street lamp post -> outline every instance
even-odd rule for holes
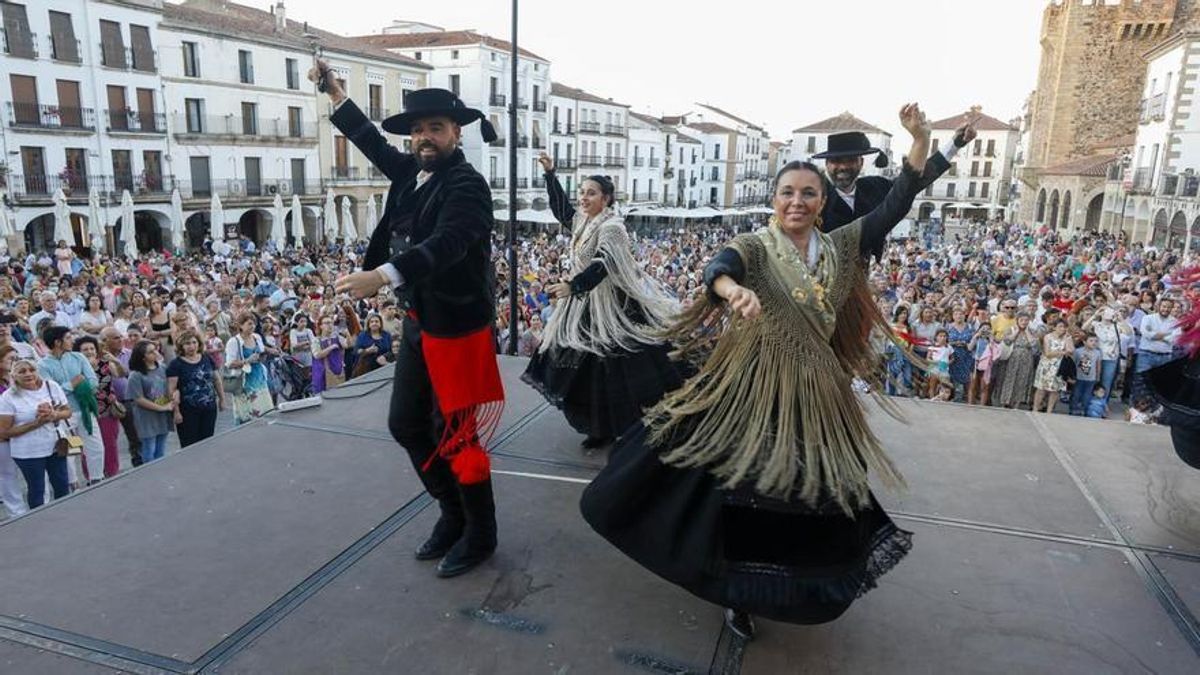
[[[509,221],[507,227],[507,244],[509,307],[509,336],[507,350],[508,355],[517,355],[518,308],[517,299],[517,266],[516,243],[517,197],[517,144],[518,135],[517,126],[518,74],[518,0],[512,0],[511,71],[509,105]]]

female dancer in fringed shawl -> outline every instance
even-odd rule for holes
[[[868,471],[875,471],[886,485],[902,481],[868,425],[863,405],[852,389],[853,377],[868,379],[879,400],[878,357],[869,340],[873,327],[894,338],[866,283],[868,258],[912,206],[930,143],[930,128],[917,104],[903,107],[900,121],[914,138],[908,159],[881,206],[834,232],[822,232],[820,219],[828,185],[820,169],[811,163],[791,162],[776,175],[771,224],[759,232],[737,236],[704,270],[709,295],[689,308],[672,331],[682,353],[705,358],[699,372],[666,397],[616,443],[606,467],[584,492],[581,511],[595,530],[648,569],[704,599],[726,607],[726,625],[747,640],[755,634],[752,614],[794,623],[821,623],[837,618],[910,550],[911,534],[897,528],[868,489]]]
[[[546,287],[555,302],[539,348],[521,378],[564,412],[571,427],[587,436],[582,446],[588,450],[604,447],[640,419],[644,410],[683,382],[678,366],[669,359],[670,348],[663,337],[678,306],[668,293],[641,269],[631,252],[631,243],[623,221],[615,208],[615,189],[607,176],[590,176],[579,184],[579,210],[573,207],[557,179],[553,160],[544,154],[538,159],[544,168],[550,207],[558,221],[570,230],[570,277]]]

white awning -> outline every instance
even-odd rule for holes
[[[557,224],[558,222],[551,210],[544,210],[522,209],[517,212],[517,222],[528,222],[540,224]],[[508,222],[511,212],[507,209],[499,209],[494,211],[494,219],[499,222]]]

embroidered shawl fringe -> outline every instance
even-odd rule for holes
[[[686,359],[711,349],[699,373],[647,412],[651,443],[667,448],[661,460],[680,467],[707,467],[730,489],[750,482],[760,494],[783,499],[798,498],[813,506],[827,494],[850,516],[869,502],[868,472],[873,470],[886,486],[902,486],[903,480],[868,425],[862,402],[850,387],[854,375],[878,384],[878,356],[869,343],[869,333],[874,326],[891,333],[868,290],[862,268],[842,273],[837,282],[855,287],[838,301],[837,325],[827,349],[807,344],[802,336],[789,334],[764,316],[750,322],[702,296],[665,334],[679,347],[673,356]],[[765,312],[779,306],[780,289],[772,289],[769,281],[749,272],[746,282],[759,293]],[[761,260],[746,260],[749,270],[766,267]],[[900,414],[895,405],[881,399],[889,413]],[[857,236],[844,243],[857,251]]]
[[[586,223],[577,215],[573,233],[573,275],[579,274],[597,259],[605,266],[607,276],[588,293],[559,300],[547,325],[540,352],[555,346],[602,355],[618,351],[635,351],[642,346],[662,343],[661,336],[669,327],[678,309],[677,304],[658,282],[645,273],[631,254],[631,243],[622,220],[611,211],[605,211]],[[629,312],[632,302],[641,307],[641,315],[636,322]]]

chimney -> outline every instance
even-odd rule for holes
[[[273,11],[275,22],[275,28],[277,32],[285,32],[287,27],[285,8],[283,0],[279,0],[274,7]]]

